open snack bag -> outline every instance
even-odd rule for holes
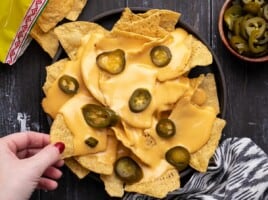
[[[87,0],[15,0],[6,0],[0,2],[0,10],[1,14],[0,19],[0,62],[9,64],[10,65],[14,64],[19,57],[25,50],[29,44],[32,38],[41,46],[44,51],[48,53],[50,57],[54,57],[59,46],[59,43],[54,31],[55,26],[64,19],[75,22],[86,4]]]
[[[0,19],[0,43],[1,47],[0,52],[0,61],[12,65],[18,58],[23,52],[30,42],[30,40],[28,36],[31,29],[37,18],[45,6],[48,0],[6,0],[0,2],[0,10],[1,14]]]

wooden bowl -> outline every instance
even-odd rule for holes
[[[232,1],[234,0],[226,0],[223,5],[220,11],[218,22],[218,28],[221,40],[229,51],[238,58],[242,60],[252,62],[259,63],[264,62],[268,62],[268,54],[263,55],[265,56],[259,57],[250,57],[243,55],[240,54],[233,49],[230,45],[229,41],[227,37],[227,32],[228,34],[227,28],[224,23],[224,14],[227,9],[232,5]]]

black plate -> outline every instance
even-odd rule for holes
[[[207,67],[197,67],[190,71],[189,76],[194,77],[200,75],[198,74],[214,73],[216,81],[219,101],[220,107],[220,111],[219,118],[225,118],[226,110],[226,89],[225,78],[220,64],[216,56],[208,44],[192,27],[185,23],[180,20],[175,27],[180,27],[185,29],[189,33],[193,35],[207,46],[213,56],[213,63]],[[104,12],[88,20],[94,22],[104,27],[110,31],[115,23],[120,17],[124,8],[119,8],[121,9],[116,9]],[[183,185],[188,181],[192,174],[194,170],[189,167],[187,169],[180,173],[181,181]],[[67,57],[62,48],[60,48],[53,60],[53,62],[57,61],[58,59],[63,57]],[[131,10],[135,13],[139,13],[146,12],[148,9],[136,7],[132,7]],[[90,173],[90,177],[98,181],[100,181],[97,174]]]

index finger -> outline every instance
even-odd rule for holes
[[[30,132],[26,132],[14,133],[9,135],[2,138],[1,138],[9,147],[13,152],[17,152],[28,148],[41,148],[49,144],[49,135],[47,134],[35,132],[28,131]]]

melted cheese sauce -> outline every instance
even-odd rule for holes
[[[84,119],[81,108],[82,107],[86,104],[90,103],[97,104],[99,103],[94,99],[93,98],[88,96],[81,93],[79,93],[74,97],[64,104],[59,111],[59,112],[63,114],[65,122],[68,128],[69,128],[73,135],[74,139],[74,155],[84,155],[90,153],[94,153],[98,152],[103,151],[106,149],[107,144],[107,140],[108,130],[106,129],[96,129],[92,128],[88,125]],[[99,141],[98,145],[96,147],[92,148],[86,145],[84,142],[88,137],[93,137]]]
[[[184,29],[179,28],[174,31],[170,33],[169,37],[167,37],[159,41],[155,41],[147,44],[143,46],[143,47],[139,52],[135,53],[130,53],[128,58],[129,62],[139,62],[147,65],[150,67],[158,70],[157,79],[160,81],[164,81],[175,78],[181,75],[185,72],[185,68],[191,54],[191,46],[192,36],[187,33]],[[150,52],[153,47],[159,45],[159,44],[164,45],[168,47],[172,53],[172,57],[170,62],[167,66],[160,68],[156,67],[152,62],[150,56]]]
[[[120,115],[122,119],[131,125],[135,127],[145,128],[151,126],[153,113],[155,109],[154,101],[152,101],[148,107],[142,112],[138,113],[134,113],[129,109],[128,102],[130,97],[134,91],[138,88],[146,88],[153,95],[153,90],[156,83],[156,70],[151,69],[138,65],[133,65],[128,66],[124,71],[124,72],[105,81],[100,81],[100,88],[103,93],[107,103],[112,109]]]
[[[80,108],[87,103],[91,102],[100,103],[113,109],[122,119],[123,127],[112,127],[115,133],[117,138],[145,163],[149,166],[156,168],[161,162],[165,167],[165,152],[171,147],[180,145],[185,147],[192,153],[198,151],[208,140],[210,136],[212,126],[215,120],[215,111],[210,107],[204,106],[200,107],[191,103],[191,98],[202,79],[191,80],[186,77],[180,76],[185,72],[191,53],[191,46],[192,36],[182,29],[177,29],[161,40],[145,42],[137,38],[124,38],[122,35],[117,37],[107,37],[98,33],[93,33],[89,35],[87,39],[82,42],[84,47],[80,55],[81,61],[70,61],[63,73],[76,77],[81,87],[77,95],[71,98],[60,91],[58,87],[56,86],[57,82],[49,89],[47,97],[42,102],[45,111],[54,117],[58,111],[63,114],[67,125],[73,134],[74,138],[74,143],[75,155],[81,155],[105,151],[107,144],[107,135],[109,134],[106,129],[94,129],[87,125],[84,119]],[[123,49],[126,54],[126,67],[124,71],[117,75],[111,75],[99,69],[96,64],[96,58],[100,53],[113,50],[118,48]],[[177,128],[177,132],[175,136],[167,140],[158,137],[155,131],[155,126],[157,122],[154,116],[156,112],[161,112],[169,109],[174,108],[169,118],[174,121]],[[135,113],[131,112],[128,106],[128,102],[133,91],[138,88],[145,88],[149,90],[153,98],[149,106],[142,113]],[[162,44],[170,48],[172,55],[171,61],[166,67],[160,68],[153,66],[150,57],[151,47]],[[99,140],[99,144],[94,148],[89,148],[83,141],[90,136],[94,137]],[[161,167],[157,170],[164,170]],[[96,98],[92,98],[91,93]]]
[[[69,75],[73,77],[78,81],[79,85],[78,93],[81,92],[85,92],[86,90],[84,85],[82,79],[80,71],[80,66],[79,61],[68,61],[63,71],[59,76],[53,83],[47,92],[47,93],[46,97],[42,100],[42,105],[46,113],[48,113],[53,119],[55,118],[57,113],[63,104],[73,97],[74,96],[66,94],[59,88],[58,83],[59,78],[63,75]]]
[[[146,129],[140,129],[124,124],[125,133],[115,128],[115,132],[117,137],[121,140],[123,144],[129,147],[135,155],[136,155],[145,163],[149,166],[155,168],[165,159],[165,154],[167,150],[175,146],[182,146],[188,149],[189,153],[193,153],[197,151],[203,146],[204,146],[209,138],[211,133],[212,127],[216,118],[214,109],[210,107],[202,107],[196,106],[191,103],[189,98],[182,98],[176,105],[171,114],[169,118],[175,123],[176,129],[176,134],[172,138],[166,139],[160,138],[155,131],[155,127],[157,123],[157,119],[154,119],[152,128]]]

